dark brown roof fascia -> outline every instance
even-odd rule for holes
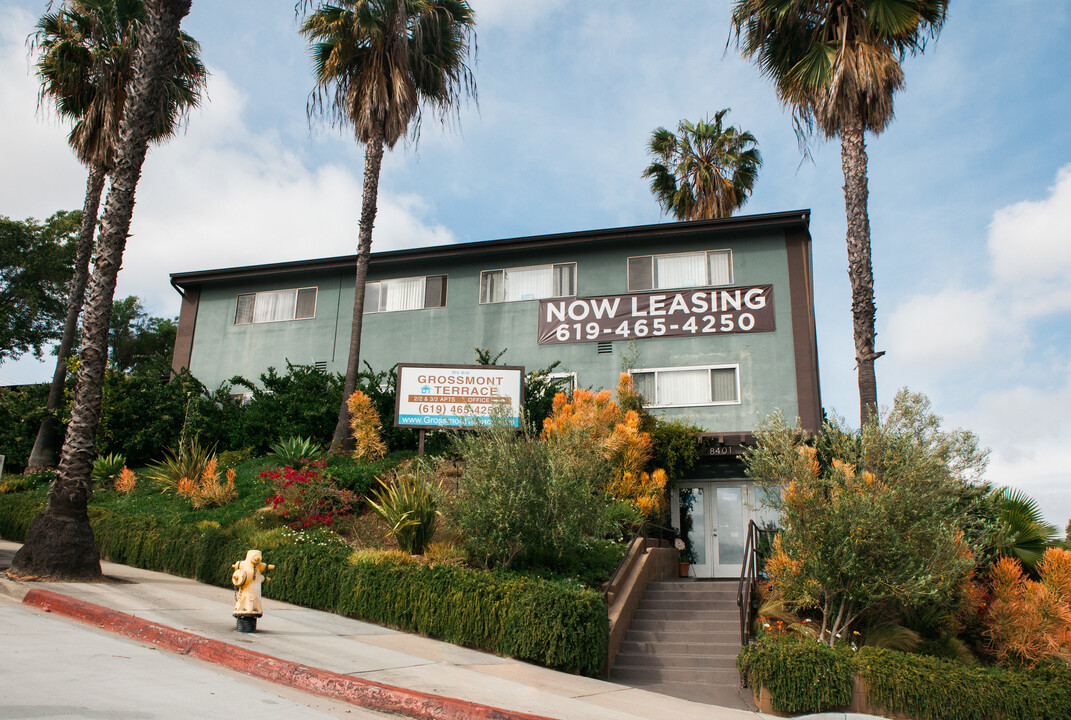
[[[369,262],[374,265],[502,252],[626,240],[636,238],[679,237],[715,230],[759,228],[796,227],[806,232],[809,224],[810,209],[697,221],[669,223],[484,241],[373,253]],[[327,270],[353,266],[356,260],[355,254],[327,258],[236,267],[171,274],[171,284],[177,289],[183,286],[241,278],[260,277],[306,271]]]

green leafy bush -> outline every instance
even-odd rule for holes
[[[439,515],[436,491],[428,481],[421,477],[420,464],[416,462],[412,468],[397,472],[392,484],[380,480],[380,489],[373,491],[367,502],[371,507],[386,523],[402,549],[411,554],[420,555],[431,542],[437,527]]]
[[[594,676],[600,672],[607,650],[608,623],[605,605],[599,593],[548,581],[443,564],[432,566],[398,560],[398,554],[359,555],[351,564],[351,551],[327,532],[281,528],[259,532],[253,524],[233,521],[235,512],[250,512],[240,501],[216,510],[178,515],[166,509],[169,498],[158,493],[131,498],[110,496],[112,507],[90,506],[90,518],[102,557],[128,565],[190,577],[229,589],[232,563],[241,558],[254,542],[277,569],[264,591],[267,597],[327,610],[548,666],[552,668]],[[44,499],[39,492],[0,496],[0,536],[22,540],[32,519],[43,509]],[[243,474],[238,483],[250,492],[250,480]],[[139,502],[146,511],[134,511]]]
[[[336,455],[328,456],[325,461],[326,465],[325,472],[339,487],[349,490],[359,497],[365,497],[378,478],[393,469],[399,462],[413,456],[412,452],[394,452],[386,457],[373,461],[362,461]]]
[[[830,648],[808,640],[783,639],[745,646],[738,655],[737,664],[746,681],[746,685],[756,691],[761,687],[768,688],[774,710],[795,714],[820,712],[849,705],[852,697],[851,674],[848,651],[843,648]]]
[[[0,387],[0,447],[5,455],[5,472],[20,472],[24,470],[35,440],[40,422],[46,413],[45,408],[49,388],[48,384]]]
[[[298,468],[307,463],[318,459],[321,452],[320,446],[311,439],[306,437],[291,436],[285,439],[281,439],[271,445],[269,449],[273,458],[282,465]]]
[[[120,453],[101,454],[95,459],[91,475],[93,481],[99,486],[104,486],[112,484],[126,465],[126,457]]]
[[[471,556],[486,567],[499,566],[507,567],[524,555],[557,565],[559,569],[582,549],[590,538],[602,536],[600,521],[604,519],[608,501],[600,487],[609,473],[608,462],[592,443],[583,443],[577,433],[554,443],[541,442],[527,426],[520,432],[502,423],[475,429],[456,438],[456,449],[466,462],[458,490],[446,511],[452,523],[467,539]]]

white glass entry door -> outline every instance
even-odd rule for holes
[[[680,529],[692,551],[693,559],[691,574],[696,577],[717,578],[739,577],[744,557],[747,523],[751,516],[752,488],[750,483],[684,482],[677,486],[675,493],[677,501],[673,509],[673,525]]]

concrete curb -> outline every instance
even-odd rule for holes
[[[300,690],[378,711],[431,720],[552,720],[546,717],[502,709],[470,702],[382,684],[284,660],[145,620],[47,590],[30,589],[21,600],[23,604],[70,618],[180,654],[189,655],[206,662],[224,666],[242,673]]]

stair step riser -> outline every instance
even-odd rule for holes
[[[667,600],[651,600],[644,598],[637,606],[637,610],[663,610],[675,612],[705,611],[710,612],[727,612],[739,615],[739,609],[735,602],[722,601],[706,602],[673,601]]]
[[[671,682],[695,684],[706,683],[712,684],[739,685],[740,679],[738,670],[692,668],[688,669],[678,668],[656,668],[621,665],[615,665],[610,673],[611,679],[623,681],[658,682]]]
[[[685,610],[681,611],[663,610],[650,610],[638,608],[634,615],[634,619],[653,620],[660,620],[715,623],[739,623],[739,613],[731,611],[701,610]]]
[[[730,644],[740,648],[740,634],[738,630],[727,632],[694,632],[694,630],[687,630],[678,632],[667,630],[639,630],[633,622],[625,636],[625,642],[650,643],[691,643],[714,644]]]
[[[627,638],[622,642],[619,652],[638,655],[666,656],[671,655],[687,655],[717,657],[736,657],[740,650],[740,643],[723,643],[719,644],[686,642],[650,642],[632,641]]]
[[[703,633],[717,633],[730,632],[730,627],[739,637],[739,618],[730,623],[722,622],[697,622],[693,620],[670,620],[655,618],[641,618],[637,617],[629,624],[629,630],[644,632]]]
[[[619,657],[614,661],[619,661],[626,666],[643,667],[654,670],[728,671],[735,670],[735,658],[712,658],[714,659],[690,657],[686,659],[678,658],[656,658],[652,659],[645,656],[627,656]]]

